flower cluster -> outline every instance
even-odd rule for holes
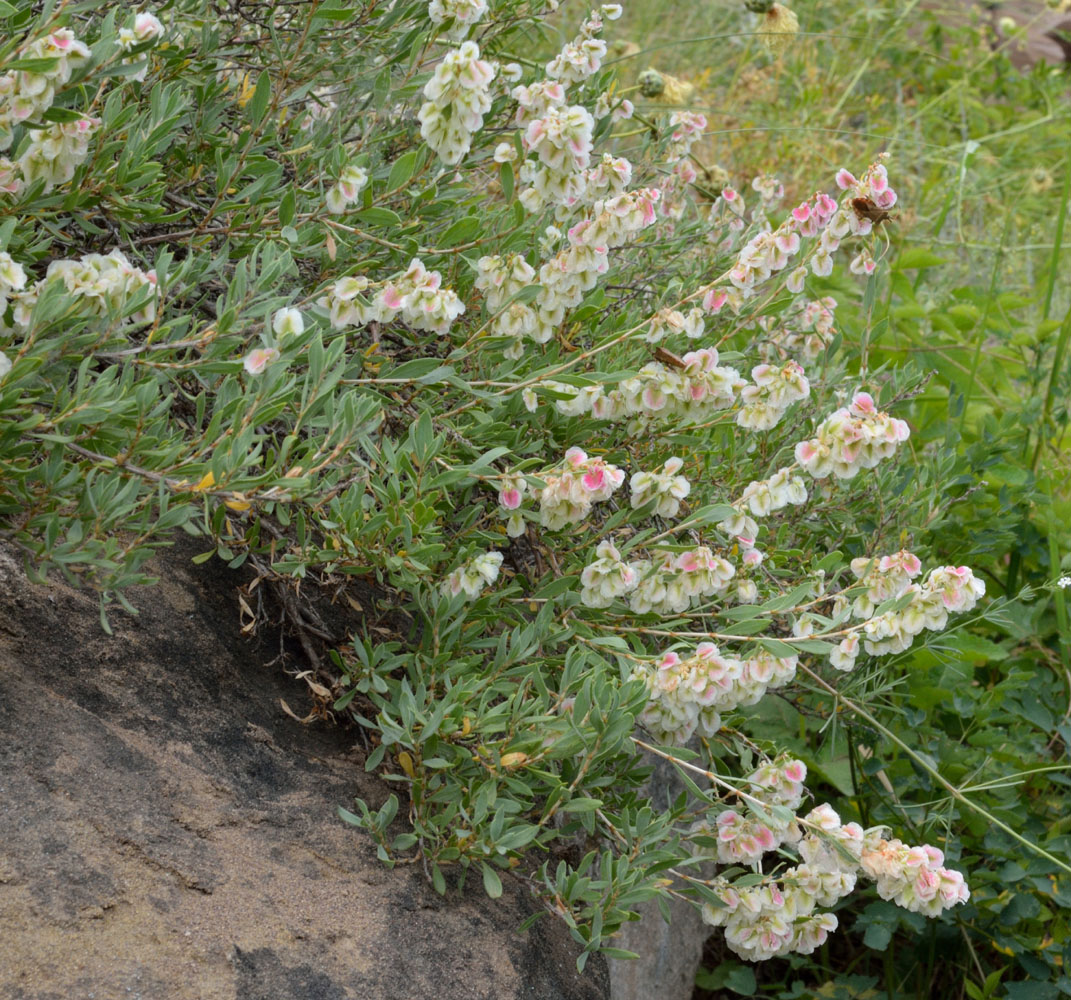
[[[598,72],[607,51],[605,42],[597,37],[603,27],[602,17],[613,21],[621,16],[622,8],[616,4],[607,4],[602,6],[598,12],[592,11],[581,27],[578,36],[566,45],[546,66],[547,78],[560,81],[567,86],[582,82]]]
[[[33,130],[27,147],[18,161],[23,181],[27,185],[43,180],[45,192],[72,179],[77,168],[88,157],[89,141],[101,123],[101,119],[83,115],[74,121],[51,124],[44,128]]]
[[[53,60],[51,69],[34,71],[14,70],[0,75],[0,150],[5,150],[11,145],[14,127],[24,122],[38,119],[54,102],[57,90],[68,83],[74,71],[84,65],[90,56],[90,49],[67,28],[59,28],[42,38],[34,40],[20,52],[20,60]]]
[[[526,303],[509,301],[520,291],[534,281],[536,273],[521,254],[511,253],[506,255],[487,255],[478,260],[475,287],[483,292],[489,310],[499,314],[492,320],[491,331],[496,335],[510,338],[512,342],[503,354],[508,358],[519,358],[523,352],[523,340],[527,338],[537,343],[543,343],[551,337],[552,330],[548,325],[540,323],[536,310]]]
[[[765,480],[751,481],[733,506],[740,510],[745,504],[755,517],[764,517],[773,512],[789,505],[799,506],[806,502],[808,495],[804,481],[801,476],[794,475],[795,467],[789,466],[779,470],[772,476]],[[739,527],[743,530],[733,530],[728,533],[745,540],[754,540],[754,533],[747,531],[753,524],[745,523]]]
[[[608,499],[624,482],[625,472],[599,458],[590,457],[578,447],[572,447],[565,454],[565,468],[559,471],[541,474],[539,478],[547,485],[532,492],[540,507],[540,517],[543,527],[553,530],[581,521],[588,515],[594,503]]]
[[[679,745],[685,744],[699,727],[707,736],[715,733],[721,725],[720,713],[758,702],[768,690],[782,687],[794,678],[798,660],[796,656],[776,657],[762,649],[743,660],[723,655],[713,643],[701,643],[692,655],[684,658],[675,652],[668,652],[652,664],[642,668],[648,685],[648,704],[639,719],[660,742]]]
[[[422,136],[446,164],[457,164],[470,149],[472,136],[482,125],[484,116],[491,106],[490,86],[497,72],[497,65],[481,58],[476,42],[468,41],[442,59],[423,91],[425,100],[418,113]]]
[[[630,609],[639,614],[652,612],[664,615],[681,613],[689,608],[696,599],[723,594],[735,574],[735,569],[726,559],[713,553],[709,547],[700,545],[693,549],[675,555],[668,552],[660,553],[652,560],[642,559],[632,564],[638,575],[638,583],[629,600]]]
[[[946,627],[949,614],[972,610],[985,591],[985,584],[966,566],[946,566],[933,569],[921,585],[912,584],[905,589],[902,596],[911,595],[910,603],[900,610],[890,610],[863,623],[864,648],[872,655],[903,651],[911,646],[915,636],[924,630],[939,631]]]
[[[518,103],[516,122],[522,132],[521,141],[526,154],[532,153],[537,159],[522,162],[519,176],[524,187],[519,193],[520,202],[532,213],[551,203],[562,210],[580,203],[589,203],[622,190],[631,176],[631,165],[622,158],[603,157],[603,163],[591,169],[590,164],[595,118],[611,114],[617,119],[631,116],[633,106],[626,100],[613,105],[606,94],[597,101],[594,115],[581,105],[568,103],[567,90],[571,85],[582,82],[597,72],[606,53],[606,44],[597,36],[603,27],[603,17],[614,19],[620,16],[621,8],[617,5],[605,5],[598,11],[593,11],[581,27],[579,35],[565,46],[546,68],[547,75],[543,80],[515,87],[511,94]],[[501,145],[495,155],[506,154]],[[607,160],[613,165],[605,170]]]
[[[716,855],[719,862],[726,864],[752,864],[784,842],[796,843],[801,835],[793,811],[801,804],[805,789],[806,767],[800,760],[785,757],[762,765],[745,780],[750,800],[759,800],[764,805],[762,818],[748,810],[728,809],[718,815],[712,828],[705,822],[699,823],[693,832],[711,833],[717,842]]]
[[[672,457],[665,463],[661,472],[651,472],[641,471],[632,475],[630,482],[632,509],[638,509],[655,501],[654,513],[659,516],[668,518],[676,516],[680,508],[680,501],[690,494],[691,487],[687,479],[679,473],[684,461],[678,457]]]
[[[691,339],[695,339],[703,335],[705,328],[704,315],[700,309],[694,308],[685,313],[675,309],[667,309],[658,310],[651,318],[649,328],[645,338],[649,343],[657,343],[668,336],[683,335]]]
[[[581,601],[586,607],[597,608],[609,607],[614,600],[626,594],[635,588],[637,580],[636,570],[622,559],[619,550],[609,541],[604,540],[597,547],[595,560],[587,565],[581,575]]]
[[[328,211],[334,214],[340,214],[346,211],[350,204],[355,202],[363,188],[367,185],[369,179],[366,169],[354,164],[349,164],[342,171],[336,184],[329,189],[325,200]]]
[[[125,52],[129,52],[139,45],[155,41],[163,35],[165,29],[159,19],[149,12],[141,12],[136,15],[133,26],[119,29],[117,36],[118,47]],[[147,59],[139,70],[129,78],[137,81],[145,81],[148,69]],[[132,65],[137,61],[137,57],[127,56],[121,61],[124,66]]]
[[[94,315],[112,318],[120,317],[123,323],[152,323],[156,313],[156,275],[154,270],[145,271],[133,265],[120,250],[116,249],[106,255],[90,254],[76,260],[57,260],[49,265],[44,278],[13,297],[15,307],[13,314],[16,325],[25,329],[31,322],[33,308],[45,286],[52,282],[61,282],[67,292],[84,308]],[[144,288],[154,291],[136,311],[128,312],[128,301]]]
[[[491,551],[479,553],[451,572],[443,582],[441,589],[448,596],[456,596],[463,593],[468,601],[477,599],[485,587],[491,585],[498,577],[503,558],[500,552]]]
[[[25,269],[6,252],[0,252],[0,321],[7,310],[10,297],[19,293],[25,288],[27,279]]]
[[[646,363],[634,377],[624,380],[614,389],[607,392],[600,385],[587,391],[555,383],[551,387],[568,398],[556,400],[556,406],[561,412],[571,415],[587,413],[598,419],[615,421],[634,418],[641,421],[654,417],[667,422],[703,422],[717,412],[734,406],[739,392],[747,383],[734,368],[719,366],[717,348],[710,347],[687,353],[680,359],[684,367],[669,366],[657,361]]]
[[[419,258],[413,258],[407,270],[389,281],[375,285],[363,276],[351,276],[339,279],[318,301],[318,305],[328,312],[331,324],[336,330],[351,326],[364,326],[371,322],[388,323],[400,316],[410,327],[443,335],[447,333],[454,320],[466,310],[464,304],[453,290],[441,287],[441,274],[437,271],[428,271]]]
[[[430,0],[428,8],[428,15],[431,21],[436,24],[442,24],[448,20],[453,20],[456,26],[463,28],[479,22],[488,11],[488,5],[486,0]]]
[[[790,353],[797,352],[807,361],[814,361],[831,342],[835,333],[834,325],[834,314],[837,304],[833,297],[828,296],[813,300],[795,300],[785,313],[779,316],[762,316],[757,322],[769,340],[763,346],[765,356],[769,356],[771,346],[777,350]]]
[[[658,197],[657,189],[638,189],[595,203],[593,216],[580,221],[568,231],[568,246],[540,266],[538,276],[539,290],[531,310],[509,308],[499,329],[516,338],[526,337],[537,343],[545,343],[563,320],[567,310],[580,304],[586,291],[594,287],[599,275],[608,271],[608,250],[622,245],[634,234],[655,221],[654,205]]]
[[[741,408],[737,414],[736,421],[739,426],[755,430],[768,430],[773,428],[792,404],[806,398],[810,391],[810,386],[802,368],[796,361],[789,361],[779,367],[765,364],[754,367],[751,374],[755,384],[743,387],[740,396]]]
[[[797,444],[794,455],[800,464],[813,478],[822,479],[832,474],[841,479],[852,479],[863,469],[873,468],[883,459],[891,456],[899,444],[907,440],[910,431],[906,422],[878,411],[872,397],[867,392],[858,392],[853,397],[850,404],[837,410],[821,423],[814,438]]]
[[[836,812],[827,804],[818,806],[801,819],[781,820],[783,809],[795,809],[802,800],[802,784],[789,781],[783,793],[775,786],[772,796],[755,778],[760,772],[805,771],[801,762],[789,760],[766,765],[748,779],[757,799],[763,802],[770,824],[732,810],[721,813],[716,819],[717,856],[723,863],[739,861],[758,863],[762,854],[783,844],[795,844],[803,863],[757,885],[736,887],[723,880],[713,889],[724,905],[705,905],[701,913],[706,924],[724,927],[727,946],[736,954],[753,962],[793,953],[810,954],[837,926],[836,915],[816,909],[831,906],[854,890],[860,874],[875,881],[880,896],[909,910],[931,916],[970,898],[962,873],[943,867],[944,857],[940,850],[929,845],[910,847],[897,840],[886,840],[880,828],[865,831],[856,823],[842,824]],[[711,829],[702,824],[700,832]]]
[[[961,873],[944,867],[944,853],[932,845],[908,846],[897,839],[886,840],[877,833],[867,833],[860,856],[860,866],[863,872],[875,881],[877,890],[882,899],[890,901],[910,911],[933,917],[939,915],[943,910],[969,899],[969,890]]]
[[[697,179],[697,172],[689,157],[691,147],[702,135],[708,123],[704,115],[687,111],[676,111],[671,114],[669,123],[670,138],[666,153],[666,161],[672,168],[667,174],[662,185],[661,215],[666,218],[680,218],[685,208],[684,192]]]
[[[915,637],[924,630],[942,630],[947,624],[949,614],[972,610],[985,591],[984,582],[978,579],[968,567],[939,567],[932,570],[920,585],[913,582],[921,571],[921,563],[913,553],[903,550],[892,555],[871,558],[861,557],[852,560],[851,569],[858,582],[852,590],[862,590],[850,604],[852,616],[865,620],[830,652],[830,662],[834,668],[845,671],[853,670],[860,650],[860,638],[866,651],[873,655],[902,651],[910,647]],[[849,594],[841,593],[834,602],[834,612],[842,615],[849,609]],[[878,615],[879,607],[891,601],[897,602],[892,608]]]

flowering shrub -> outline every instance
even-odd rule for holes
[[[332,711],[351,714],[370,736],[366,765],[406,790],[408,830],[390,829],[399,801],[342,815],[371,833],[385,862],[418,856],[441,892],[451,871],[477,869],[494,897],[505,873],[527,881],[570,927],[585,957],[611,941],[638,904],[671,891],[691,898],[739,956],[752,961],[815,951],[865,884],[906,911],[937,917],[970,897],[956,844],[905,846],[895,829],[863,825],[809,800],[807,748],[783,746],[767,715],[776,696],[803,717],[831,695],[866,713],[879,679],[897,677],[896,654],[965,622],[986,589],[968,566],[923,567],[909,549],[943,484],[911,476],[919,459],[903,409],[925,380],[916,370],[868,367],[838,345],[837,308],[857,308],[880,273],[886,232],[858,204],[897,205],[894,159],[792,185],[763,169],[704,199],[697,166],[709,123],[698,110],[634,106],[607,62],[606,27],[623,13],[614,3],[589,11],[573,40],[536,62],[512,58],[556,4],[443,0],[407,5],[288,4],[254,18],[239,4],[207,17],[193,0],[162,7],[104,19],[87,3],[3,15],[12,34],[0,54],[0,284],[3,528],[40,574],[54,570],[99,589],[104,609],[146,578],[145,561],[177,529],[208,539],[207,551],[278,584],[298,630],[291,580],[344,592],[349,580],[372,578],[413,623],[335,638],[315,666]],[[661,812],[641,797],[649,754],[675,762],[691,793]],[[799,26],[791,10],[766,4],[761,37],[777,51]]]

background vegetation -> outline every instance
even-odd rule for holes
[[[507,539],[494,498],[505,470],[538,475],[578,442],[630,470],[682,453],[696,487],[690,527],[711,530],[725,502],[830,409],[836,393],[864,382],[912,428],[911,449],[853,492],[826,498],[817,515],[785,518],[765,541],[772,567],[761,598],[792,591],[795,567],[843,574],[850,557],[910,547],[928,565],[967,563],[987,580],[987,604],[950,630],[832,681],[810,674],[743,714],[703,750],[731,778],[753,754],[786,749],[808,763],[814,795],[865,826],[887,824],[909,843],[936,842],[969,878],[972,900],[933,921],[862,893],[839,907],[840,932],[813,954],[744,965],[712,938],[698,995],[1047,999],[1071,993],[1067,798],[1071,705],[1071,630],[1059,577],[1071,571],[1068,417],[1071,308],[1066,220],[1071,177],[1067,70],[1012,68],[983,16],[948,26],[919,3],[829,1],[798,9],[802,29],[782,56],[767,54],[740,4],[637,3],[605,32],[616,48],[590,87],[633,99],[638,117],[598,138],[658,177],[672,109],[703,112],[709,127],[693,151],[701,172],[681,221],[638,238],[544,347],[505,359],[472,285],[484,252],[533,252],[549,219],[522,211],[513,172],[491,159],[498,141],[514,142],[513,105],[499,93],[468,159],[446,171],[422,141],[415,111],[444,39],[432,40],[424,4],[309,2],[259,9],[176,0],[155,10],[167,27],[162,43],[115,47],[130,12],[87,4],[0,3],[0,71],[42,71],[19,46],[63,22],[94,47],[37,126],[100,118],[88,155],[69,184],[30,183],[0,198],[0,248],[40,278],[52,262],[120,248],[156,285],[91,307],[56,284],[43,289],[28,333],[5,304],[0,345],[14,366],[0,384],[0,520],[34,573],[60,572],[102,592],[102,621],[176,529],[205,538],[205,557],[252,565],[279,605],[247,605],[248,627],[281,609],[307,649],[310,688],[322,711],[355,718],[368,733],[368,765],[395,783],[397,795],[343,814],[372,832],[387,863],[420,863],[443,892],[470,868],[494,896],[507,876],[527,879],[588,952],[613,947],[612,933],[636,903],[663,893],[684,832],[711,797],[705,786],[661,813],[641,797],[647,770],[630,739],[647,694],[629,666],[658,650],[656,618],[578,610],[577,579],[599,536],[644,530],[624,503],[584,533]],[[708,243],[707,197],[728,181],[746,193],[755,174],[776,173],[791,205],[831,185],[839,166],[861,170],[885,149],[900,198],[897,221],[881,228],[882,265],[868,282],[840,269],[813,290],[837,298],[837,336],[811,374],[816,393],[755,451],[728,425],[607,436],[600,421],[554,413],[555,391],[541,386],[539,419],[529,417],[517,387],[550,379],[585,387],[579,358],[721,272],[729,259]],[[389,280],[417,255],[468,305],[449,337],[398,322],[336,330],[317,301],[346,274]],[[569,2],[537,27],[530,6],[508,0],[477,33],[482,52],[534,71],[573,35],[589,8]],[[296,583],[347,596],[347,581],[372,578],[383,591],[366,633],[346,643],[309,617]],[[509,553],[499,585],[468,604],[442,594],[442,579],[489,547]],[[650,360],[650,345],[633,341],[591,365],[612,386]],[[327,212],[325,196],[349,164],[368,177],[347,214]],[[751,369],[755,329],[721,327],[723,362]],[[684,83],[646,99],[636,82],[648,65]],[[285,338],[271,324],[279,308],[300,308],[305,328]],[[252,349],[274,347],[280,358],[255,377],[242,365]]]

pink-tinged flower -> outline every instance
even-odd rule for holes
[[[847,190],[848,188],[855,187],[858,183],[857,179],[846,169],[842,168],[837,173],[835,179],[837,186],[842,190]]]
[[[794,220],[800,223],[807,222],[811,216],[811,207],[808,202],[804,202],[792,210],[791,214]]]
[[[700,567],[699,560],[695,551],[682,553],[677,560],[677,568],[686,572],[696,572]]]
[[[795,452],[795,457],[802,463],[810,462],[818,455],[818,449],[812,440],[800,442],[796,447]]]
[[[880,209],[887,210],[893,207],[897,201],[897,194],[890,188],[888,188],[876,194],[873,199]]]
[[[588,458],[587,454],[581,449],[574,446],[567,450],[565,454],[565,460],[567,464],[574,468],[576,468],[584,464]]]
[[[275,360],[279,357],[279,352],[274,348],[258,348],[250,352],[246,357],[243,363],[246,372],[251,375],[258,375],[262,373],[268,364]]]
[[[516,488],[504,489],[499,493],[499,501],[502,506],[509,510],[514,510],[519,507],[522,501],[522,496],[520,490]]]
[[[381,294],[381,300],[389,309],[400,309],[402,306],[402,297],[398,290],[392,285],[388,285],[383,290]]]
[[[606,476],[605,469],[601,467],[595,467],[584,474],[581,478],[582,483],[588,490],[593,492],[601,489],[604,484]]]
[[[873,414],[877,412],[877,408],[871,395],[865,392],[858,392],[853,396],[852,403],[852,408],[860,414]]]
[[[776,246],[784,253],[792,255],[798,252],[800,245],[800,240],[799,235],[795,232],[782,232],[775,236],[774,241]]]
[[[815,196],[814,211],[821,225],[829,220],[836,211],[838,207],[837,202],[826,193],[822,192]]]
[[[745,565],[752,567],[760,565],[763,559],[763,554],[754,547],[745,551],[742,558]]]
[[[703,309],[710,314],[716,314],[723,307],[726,302],[728,297],[726,292],[722,290],[710,289],[705,295],[702,301]]]
[[[807,771],[804,763],[798,760],[794,760],[787,763],[783,769],[783,773],[786,779],[795,783],[802,783],[806,778]]]

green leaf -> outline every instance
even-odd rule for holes
[[[379,207],[372,207],[355,214],[355,218],[359,223],[375,226],[383,226],[395,229],[402,227],[401,217],[396,213],[388,209]]]
[[[481,230],[481,219],[477,216],[468,216],[454,222],[436,241],[437,245],[444,247],[449,247],[468,242],[474,239]]]
[[[388,190],[393,191],[401,189],[411,178],[416,168],[419,154],[419,150],[414,149],[403,154],[392,164],[388,180]]]
[[[500,877],[494,869],[485,862],[481,862],[484,888],[488,896],[493,899],[497,899],[501,897],[503,889]]]
[[[896,263],[898,270],[917,269],[923,269],[938,266],[947,262],[947,258],[941,258],[929,250],[922,248],[911,248],[902,252]]]
[[[271,93],[271,79],[269,71],[265,69],[259,75],[254,91],[247,108],[251,120],[256,126],[262,121],[268,109]]]

